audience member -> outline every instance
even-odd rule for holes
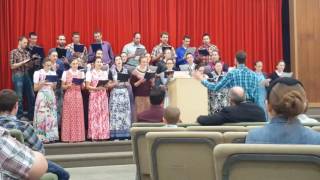
[[[265,121],[265,114],[262,108],[255,104],[250,102],[247,102],[245,96],[245,92],[243,88],[239,87],[234,87],[230,89],[229,94],[230,102],[231,106],[225,107],[219,112],[212,114],[214,115],[204,116],[199,116],[197,119],[198,123],[202,125],[220,125],[224,123],[250,122],[256,122]]]
[[[151,104],[150,108],[140,113],[137,118],[138,120],[138,122],[146,122],[155,123],[162,122],[163,114],[164,116],[164,111],[163,104],[165,96],[165,91],[158,87],[156,87],[151,90],[149,99]]]
[[[15,92],[9,89],[4,89],[0,91],[0,126],[7,129],[16,129],[20,131],[23,135],[25,145],[32,149],[34,151],[36,151],[43,154],[45,153],[43,143],[38,137],[34,128],[27,122],[19,120],[16,116],[18,109],[18,97]],[[47,172],[50,172],[56,174],[61,180],[65,180],[69,179],[69,173],[65,171],[62,167],[55,163],[51,161],[47,161],[48,165],[46,165],[47,167]]]
[[[270,85],[269,90],[267,95],[268,103],[269,116],[271,117],[270,123],[261,128],[252,129],[246,138],[246,143],[259,144],[320,144],[320,133],[306,127],[298,120],[297,115],[304,113],[307,106],[307,98],[306,93],[303,87],[302,83],[297,80],[290,78],[279,78]]]
[[[166,124],[165,127],[171,127],[175,128],[178,127],[177,124],[180,120],[180,112],[179,108],[170,106],[168,106],[164,111],[163,122]]]
[[[40,177],[44,175],[48,168],[48,164],[44,156],[40,153],[36,151],[33,151],[26,146],[18,142],[17,140],[10,136],[9,132],[5,128],[0,127],[0,144],[1,148],[0,153],[0,164],[1,162],[0,171],[0,179],[14,180],[17,179],[40,179]]]

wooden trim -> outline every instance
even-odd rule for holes
[[[308,107],[315,108],[319,108],[320,107],[320,103],[310,103],[309,101],[308,106]]]
[[[293,70],[295,78],[299,79],[298,62],[298,42],[297,44],[298,38],[297,32],[296,13],[296,8],[297,0],[290,0],[289,3],[289,8],[290,26],[290,43],[291,61],[291,69]]]

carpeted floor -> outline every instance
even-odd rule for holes
[[[71,177],[71,180],[135,180],[136,169],[135,165],[117,165],[115,166],[103,166],[89,167],[69,168],[65,169],[70,173]]]

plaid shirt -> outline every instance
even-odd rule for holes
[[[168,46],[172,47],[171,54],[172,54],[172,58],[176,58],[176,55],[174,47],[168,44],[165,44],[161,43],[159,44],[153,48],[151,55],[154,57],[155,57],[161,53],[163,53],[162,51],[162,47],[164,47]]]
[[[32,125],[27,122],[18,120],[16,117],[17,116],[7,115],[1,115],[0,118],[0,126],[7,129],[17,129],[21,131],[24,137],[24,141],[25,145],[36,151],[40,152],[44,154],[45,153],[44,146],[42,142],[38,137],[36,134],[34,129]]]
[[[215,91],[217,91],[223,88],[231,88],[237,86],[244,88],[246,95],[246,100],[249,101],[256,103],[258,99],[258,91],[259,83],[258,76],[252,71],[244,65],[240,64],[236,69],[230,71],[222,80],[217,83],[212,83],[204,79],[201,83],[210,90]]]
[[[31,149],[20,143],[15,139],[10,136],[8,131],[3,128],[0,127],[0,145],[1,149],[0,154],[0,179],[7,180],[24,179],[28,178],[28,173],[30,170],[34,161],[34,155]]]
[[[212,44],[206,45],[208,44],[204,44],[200,46],[195,53],[195,56],[198,63],[203,63],[207,64],[211,61],[213,61],[213,57],[211,56],[212,52],[218,50],[217,46]],[[209,53],[211,55],[206,56],[203,56],[199,54],[199,50],[201,49],[206,49]]]
[[[30,58],[30,52],[25,49],[18,48],[13,50],[10,53],[10,64],[12,65],[18,63],[19,63]],[[16,69],[12,69],[12,73],[14,74],[19,73],[25,73],[34,66],[33,65],[33,64],[32,60],[30,61]]]

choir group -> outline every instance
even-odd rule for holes
[[[181,47],[175,49],[169,43],[169,34],[164,32],[160,36],[160,43],[153,48],[152,52],[148,53],[144,45],[140,44],[141,34],[137,32],[133,34],[133,41],[124,46],[122,52],[119,56],[114,56],[110,42],[103,41],[102,32],[96,31],[94,35],[94,42],[88,48],[80,42],[80,34],[76,32],[72,33],[72,43],[66,45],[66,37],[62,35],[57,36],[57,47],[50,49],[46,57],[42,47],[37,44],[38,37],[36,33],[30,33],[28,37],[20,36],[18,47],[10,52],[10,58],[14,88],[19,98],[18,118],[32,121],[37,134],[43,142],[47,143],[60,140],[64,142],[74,142],[85,141],[86,138],[92,140],[119,139],[126,139],[130,138],[129,130],[132,123],[137,121],[136,116],[150,107],[149,94],[153,87],[160,87],[166,90],[166,85],[174,76],[174,71],[184,71],[191,75],[195,70],[201,72],[210,82],[218,82],[225,76],[231,68],[220,59],[218,47],[210,43],[210,34],[203,34],[203,44],[198,48],[190,47],[190,36],[184,36]],[[255,64],[256,72],[260,82],[259,99],[256,103],[265,109],[265,88],[271,80],[281,76],[284,71],[285,63],[280,61],[275,72],[269,78],[262,72],[263,62],[258,60]],[[228,88],[216,92],[208,90],[209,104],[209,115],[217,112],[229,104],[227,96]],[[24,114],[23,107],[23,99],[27,99],[28,115]],[[165,99],[165,107],[170,103]]]

